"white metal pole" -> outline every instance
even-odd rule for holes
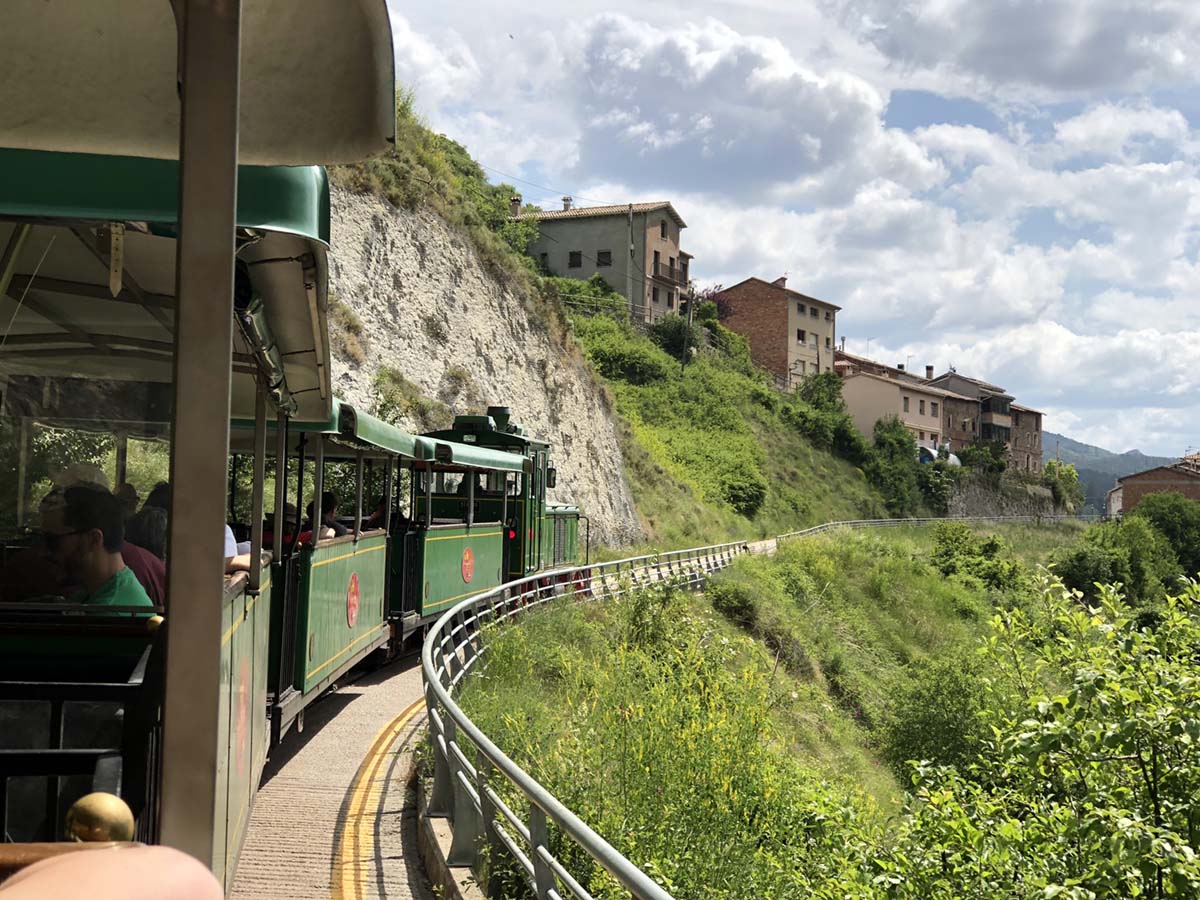
[[[223,564],[233,310],[241,0],[181,0],[176,6],[182,31],[181,56],[180,208],[176,279],[175,405],[173,411],[172,493],[169,544],[166,671],[160,841],[180,849],[213,867],[223,869],[225,822],[217,820],[219,710],[220,706]]]

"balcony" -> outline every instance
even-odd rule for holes
[[[653,264],[653,275],[658,278],[675,285],[683,286],[687,286],[687,270],[683,267],[672,267],[660,262]]]

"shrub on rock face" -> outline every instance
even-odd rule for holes
[[[765,500],[768,488],[768,483],[756,466],[747,466],[723,473],[721,488],[723,497],[738,513],[748,518],[753,517]]]

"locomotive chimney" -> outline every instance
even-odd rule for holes
[[[522,197],[519,195],[515,195],[510,198],[510,215],[514,217],[518,216],[520,214],[522,202]]]
[[[489,406],[487,409],[487,415],[493,419],[496,425],[497,430],[503,432],[507,431],[512,412],[508,406]]]
[[[931,365],[926,365],[925,370],[925,376],[926,380],[932,380],[934,373],[934,367]]]
[[[562,198],[563,210],[568,211],[572,209],[572,205],[573,201],[572,197],[568,195],[564,195]]]

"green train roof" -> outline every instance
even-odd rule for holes
[[[0,215],[26,218],[147,223],[172,236],[178,220],[179,164],[173,160],[0,149]],[[237,224],[241,228],[286,233],[330,244],[330,205],[328,180],[321,166],[273,167],[239,166]]]
[[[325,434],[341,442],[348,454],[360,449],[398,455],[410,460],[434,463],[439,466],[520,472],[525,471],[526,459],[521,455],[445,440],[411,434],[341,400],[334,400],[332,415],[327,421],[292,423],[289,430],[294,433]],[[249,452],[253,422],[244,418],[232,422],[231,445],[238,452]],[[337,448],[330,446],[326,455],[337,456]],[[274,432],[274,420],[268,420],[268,432]],[[273,437],[268,437],[268,445],[273,447]]]

